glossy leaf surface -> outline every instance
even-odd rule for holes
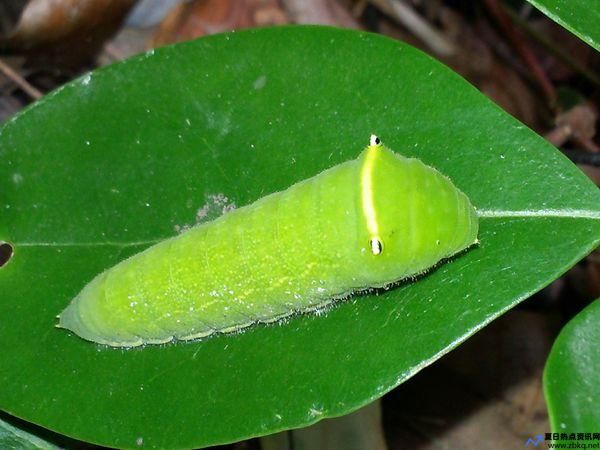
[[[556,22],[572,32],[600,52],[600,2],[595,0],[527,0]]]
[[[441,356],[499,315],[552,281],[597,245],[600,235],[600,198],[597,188],[571,163],[536,134],[509,116],[449,69],[409,46],[378,35],[319,27],[293,27],[245,31],[210,37],[162,49],[97,71],[53,93],[5,125],[0,134],[0,239],[14,245],[14,256],[0,271],[0,409],[75,438],[118,447],[187,448],[232,441],[314,423],[321,418],[345,414],[380,396]],[[258,326],[240,334],[214,337],[205,341],[125,350],[93,345],[54,327],[55,317],[93,276],[127,256],[196,222],[196,213],[220,195],[241,206],[358,155],[374,132],[392,149],[419,158],[448,175],[486,217],[482,219],[479,246],[416,281],[385,292],[354,297],[323,314],[295,317],[282,324]]]
[[[569,433],[592,432],[598,429],[600,422],[600,348],[600,300],[596,300],[568,323],[561,332],[554,344],[546,365],[544,373],[544,387],[552,431],[559,433]]]
[[[16,449],[39,450],[60,450],[60,448],[44,440],[39,437],[24,430],[5,421],[0,418],[0,448],[5,449]]]

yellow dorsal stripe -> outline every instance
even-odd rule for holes
[[[382,144],[379,144],[378,139],[373,136],[372,135],[370,144],[367,149],[364,162],[361,171],[361,192],[363,213],[366,221],[368,231],[372,239],[373,238],[378,238],[378,225],[376,212],[374,204],[373,177],[373,172],[374,164],[378,154],[378,148]]]

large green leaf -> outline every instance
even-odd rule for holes
[[[527,0],[532,4],[553,20],[569,30],[600,52],[600,1],[596,0]]]
[[[600,299],[593,303],[580,313],[565,326],[553,346],[544,371],[544,388],[550,419],[552,431],[560,433],[597,432],[600,422]]]
[[[553,280],[597,245],[600,235],[600,198],[597,188],[570,162],[538,136],[497,107],[452,71],[410,46],[377,35],[322,27],[288,27],[230,33],[165,48],[92,73],[58,90],[7,124],[0,134],[0,238],[15,245],[14,257],[0,272],[0,409],[78,439],[120,447],[171,448],[210,445],[306,425],[326,417],[345,414],[380,396],[425,367],[499,315]],[[360,296],[336,306],[325,314],[298,316],[280,325],[258,326],[240,334],[214,337],[204,341],[124,350],[97,346],[53,327],[56,316],[92,276],[153,242],[174,234],[175,227],[194,223],[196,213],[212,195],[223,194],[241,206],[358,155],[374,131],[393,149],[420,158],[450,176],[487,218],[481,219],[481,245],[419,280],[379,294]]]

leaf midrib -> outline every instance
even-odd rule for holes
[[[600,220],[600,211],[588,210],[569,210],[571,209],[559,210],[548,209],[540,210],[493,210],[481,209],[477,211],[478,217],[485,220],[489,220],[509,218],[555,218],[578,219],[587,219]],[[12,245],[16,247],[121,247],[121,248],[153,245],[173,236],[165,236],[165,237],[150,239],[141,241],[125,242],[114,241],[100,242],[14,242],[7,241]]]

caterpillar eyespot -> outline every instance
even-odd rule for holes
[[[232,211],[210,222],[200,224],[176,236],[161,242],[101,273],[85,286],[60,315],[58,326],[72,331],[84,339],[118,348],[200,338],[217,333],[235,332],[256,323],[270,323],[296,312],[317,311],[333,301],[373,287],[388,287],[395,282],[424,272],[439,262],[477,243],[478,219],[468,197],[456,188],[449,179],[417,159],[404,157],[389,150],[373,134],[367,147],[356,159],[340,164],[284,190],[264,197],[252,204]]]
[[[378,255],[382,253],[383,249],[383,245],[382,245],[381,241],[376,238],[371,238],[370,243],[371,250],[374,255]]]

